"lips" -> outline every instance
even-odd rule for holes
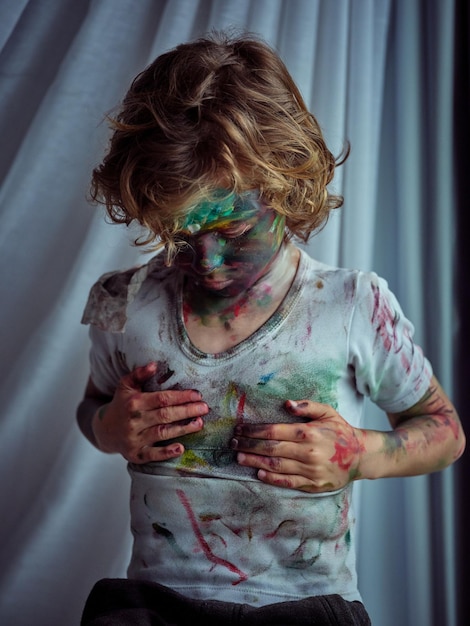
[[[208,278],[199,278],[197,282],[202,287],[209,290],[218,291],[222,290],[227,287],[233,283],[233,279],[212,278],[206,277]]]

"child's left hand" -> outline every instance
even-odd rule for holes
[[[386,431],[354,428],[331,406],[310,401],[286,401],[285,407],[291,415],[311,421],[291,424],[241,424],[236,427],[231,446],[238,452],[237,459],[240,465],[258,468],[258,478],[267,484],[315,493],[327,492],[341,489],[353,480],[419,475],[442,470],[461,456],[465,447],[465,436],[457,412],[434,376],[427,391],[419,401],[411,407],[398,413],[387,413],[392,430]]]
[[[310,401],[287,401],[285,407],[293,415],[312,420],[306,423],[246,424],[238,425],[235,429],[235,435],[231,445],[238,453],[237,458],[239,465],[250,466],[259,469],[258,478],[264,482],[272,485],[315,493],[333,491],[342,488],[355,479],[360,477],[361,454],[365,451],[364,444],[364,431],[353,427],[336,412],[331,406]]]

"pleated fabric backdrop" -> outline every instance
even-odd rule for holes
[[[72,626],[78,623],[83,604],[92,584],[101,577],[124,576],[131,546],[128,515],[129,482],[124,459],[99,453],[79,434],[74,415],[87,378],[89,339],[79,320],[91,285],[101,273],[140,262],[143,255],[129,244],[136,232],[105,223],[102,211],[88,205],[86,198],[91,169],[102,157],[108,134],[103,115],[118,104],[133,76],[162,51],[214,28],[235,28],[259,33],[278,50],[323,128],[332,150],[339,154],[346,139],[353,149],[346,165],[339,169],[333,187],[347,198],[344,207],[308,246],[312,255],[327,263],[379,271],[389,282],[417,329],[417,336],[449,394],[455,393],[453,368],[456,337],[454,266],[455,206],[452,178],[453,37],[455,25],[453,0],[105,0],[0,0],[0,198],[1,286],[0,471],[1,501],[0,624],[7,626]],[[391,479],[358,485],[357,500],[360,587],[375,626],[457,626],[456,603],[454,468],[440,474],[410,479]],[[385,417],[370,405],[366,417],[367,425],[386,428]]]

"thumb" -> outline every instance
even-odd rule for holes
[[[148,363],[148,364],[134,368],[124,379],[127,387],[136,390],[151,391],[152,384],[157,372],[157,364],[153,362]],[[144,389],[147,385],[150,388]]]
[[[292,415],[317,420],[324,419],[332,416],[334,410],[328,405],[321,403],[305,400],[293,401],[295,400],[287,400],[285,403],[286,410]]]

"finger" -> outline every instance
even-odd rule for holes
[[[170,389],[143,394],[141,399],[142,405],[150,409],[155,408],[169,407],[178,405],[182,405],[193,402],[200,402],[202,399],[202,395],[198,390],[190,389]]]
[[[143,384],[151,380],[157,373],[158,367],[155,362],[150,362],[145,365],[134,368],[130,374],[131,378],[133,382],[136,387],[141,388]]]
[[[239,453],[237,456],[237,460],[240,465],[252,467],[258,469],[258,478],[264,482],[275,485],[290,488],[296,488],[300,484],[299,477],[305,485],[312,482],[301,475],[302,467],[295,461],[280,457],[264,457],[251,454]]]
[[[246,423],[235,426],[234,434],[237,439],[244,438],[284,441],[303,441],[307,436],[307,432],[306,423],[284,424],[286,423],[266,424],[251,424]]]
[[[201,401],[201,395],[197,392],[189,391],[179,398],[182,403],[171,404],[167,404],[167,399],[156,397],[151,398],[150,396],[156,396],[158,392],[155,394],[137,394],[128,400],[126,408],[131,418],[143,420],[143,424],[145,427],[155,422],[162,423],[167,423],[207,414],[209,410],[207,403]],[[183,403],[181,400],[187,400]]]
[[[140,417],[131,417],[129,424],[129,431],[131,432],[134,440],[149,445],[201,430],[204,425],[203,418],[208,412],[208,406],[201,402],[200,405],[186,405],[183,407],[173,407],[172,411],[167,413],[161,410],[145,413],[141,413]]]
[[[287,400],[284,405],[288,412],[293,415],[307,417],[310,419],[322,419],[334,417],[336,415],[336,411],[329,405],[307,400],[293,401],[295,400]]]
[[[179,443],[173,443],[164,447],[154,447],[151,445],[146,445],[142,447],[134,454],[130,455],[127,459],[130,463],[141,464],[152,462],[160,462],[181,456],[184,452],[184,446]]]
[[[288,456],[288,446],[286,449],[286,444],[277,440],[258,439],[252,438],[234,437],[230,442],[231,449],[251,455],[258,455],[272,457]]]
[[[148,445],[152,445],[173,439],[202,430],[204,426],[203,418],[199,417],[189,419],[184,421],[170,424],[158,424],[147,428],[143,435]]]
[[[264,483],[283,488],[293,489],[309,493],[324,493],[340,489],[343,485],[335,485],[329,482],[322,482],[310,480],[301,475],[293,474],[280,474],[260,469],[257,474],[258,479]]]
[[[124,391],[141,391],[142,384],[156,374],[157,364],[152,362],[146,365],[136,368],[121,378],[118,383],[117,389]]]
[[[241,452],[237,454],[237,462],[241,465],[251,467],[281,474],[297,474],[305,470],[302,465],[302,464],[295,460],[280,456],[265,456],[249,453]]]

